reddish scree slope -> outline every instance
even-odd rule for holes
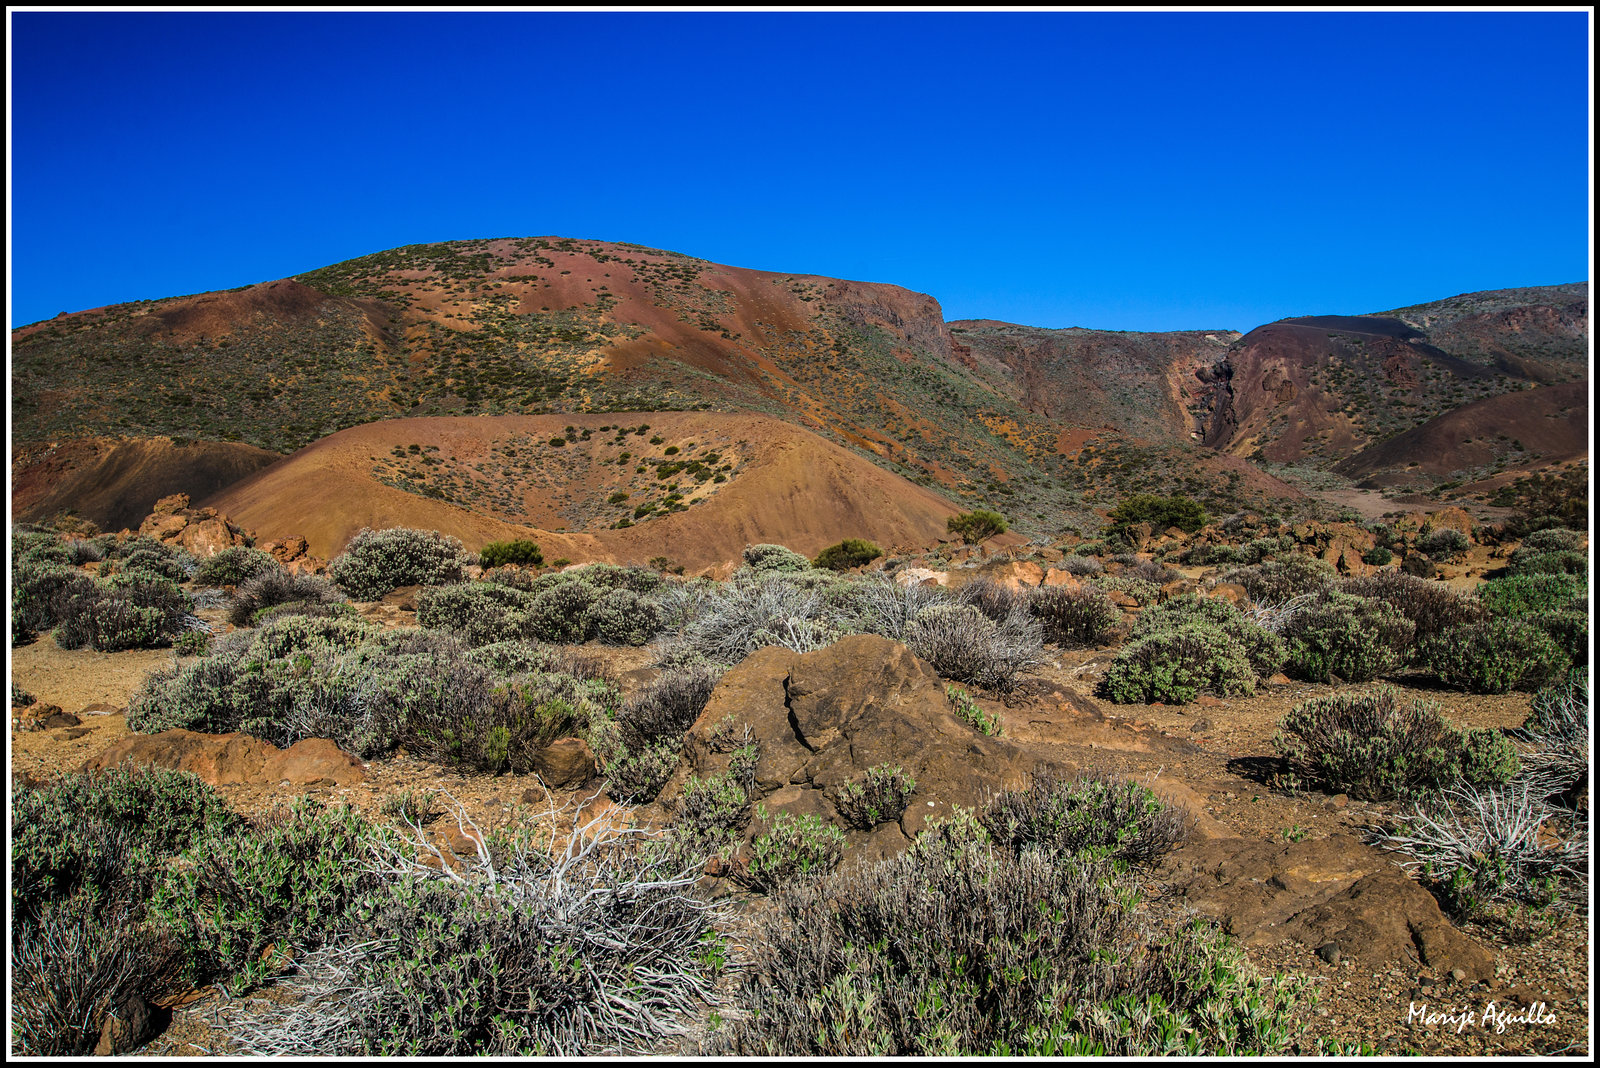
[[[885,548],[926,545],[946,535],[945,519],[960,510],[941,496],[871,464],[809,432],[763,415],[662,412],[629,414],[648,423],[660,445],[629,445],[649,464],[674,443],[723,441],[740,462],[734,476],[688,509],[615,530],[602,523],[557,533],[486,511],[412,493],[381,482],[374,474],[374,461],[413,444],[443,464],[466,471],[509,441],[542,443],[570,426],[580,432],[618,423],[618,416],[609,414],[423,418],[372,423],[331,435],[200,503],[215,507],[265,540],[304,534],[314,554],[331,558],[362,527],[405,526],[441,530],[476,548],[491,540],[534,536],[548,558],[640,564],[660,555],[695,571],[736,560],[746,544],[777,542],[808,555],[847,537],[867,537]],[[529,505],[529,518],[555,518],[533,477],[547,466],[557,473],[566,511],[599,511],[614,486],[618,467],[592,464],[583,451],[599,448],[601,436],[545,455],[524,485],[501,485],[508,497]]]

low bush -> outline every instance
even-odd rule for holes
[[[1589,658],[1589,615],[1586,605],[1576,605],[1558,611],[1542,613],[1527,617],[1526,621],[1537,627],[1549,636],[1573,665],[1586,665]]]
[[[1330,590],[1319,594],[1285,623],[1282,633],[1287,645],[1287,671],[1295,677],[1318,682],[1341,681],[1363,683],[1393,671],[1406,661],[1412,647],[1415,626],[1387,601],[1365,598]]]
[[[768,829],[750,841],[747,855],[732,871],[733,878],[742,885],[757,891],[770,894],[797,881],[824,876],[836,868],[843,856],[845,837],[841,831],[814,815],[795,816],[784,811],[770,817],[764,805],[757,803],[755,815]]]
[[[702,778],[690,775],[676,803],[670,828],[677,843],[690,855],[698,857],[727,856],[735,849],[743,829],[752,816],[751,799],[746,785],[730,770]]]
[[[739,1015],[712,1036],[703,1052],[720,1055],[789,1056],[1118,1055],[1280,1053],[1297,1049],[1291,1020],[1304,985],[1256,976],[1234,945],[1199,925],[1159,938],[1136,917],[1137,891],[1123,888],[1104,861],[1059,861],[1041,849],[998,849],[969,813],[932,826],[893,860],[850,868],[820,882],[800,881],[774,897],[776,912],[759,921],[754,961],[738,985]]]
[[[281,568],[277,560],[268,553],[250,547],[233,546],[222,550],[201,562],[194,576],[194,582],[199,585],[212,586],[236,586],[262,573]]]
[[[152,539],[140,538],[123,544],[111,555],[115,566],[105,566],[104,561],[100,571],[101,575],[139,572],[167,579],[173,582],[184,582],[190,575],[177,549]]]
[[[812,567],[811,562],[807,558],[780,545],[760,544],[745,547],[742,554],[744,565],[755,571],[789,573],[806,571]]]
[[[995,622],[970,605],[949,604],[926,607],[906,626],[903,639],[908,649],[926,661],[944,678],[1005,692],[1013,690],[1025,672],[1043,660],[1041,627],[1023,610],[1013,611],[1002,624]]]
[[[1370,566],[1383,567],[1393,562],[1394,554],[1390,548],[1380,545],[1366,551],[1361,556],[1362,562]]]
[[[1055,857],[1083,857],[1149,865],[1170,851],[1187,836],[1189,822],[1180,812],[1162,803],[1149,788],[1128,780],[1089,775],[1066,778],[1048,773],[1035,775],[1026,789],[1003,792],[987,804],[978,817],[994,842],[1012,852],[1033,848]]]
[[[624,587],[607,591],[590,604],[584,611],[580,619],[580,626],[586,636],[607,645],[642,646],[652,640],[662,629],[661,614],[653,598]]]
[[[63,649],[89,648],[104,652],[165,646],[184,631],[194,605],[189,596],[169,579],[141,570],[132,570],[95,583],[92,589],[76,585],[76,593],[65,599],[57,598],[60,614],[55,631],[56,643]]]
[[[1030,592],[1027,608],[1042,627],[1045,640],[1066,648],[1092,647],[1109,643],[1120,628],[1122,613],[1102,590],[1086,586],[1042,586]]]
[[[1481,620],[1486,613],[1480,604],[1457,593],[1444,584],[1425,580],[1397,571],[1387,571],[1372,575],[1347,578],[1338,585],[1341,592],[1359,597],[1383,601],[1395,608],[1414,625],[1414,642],[1420,643],[1447,629]]]
[[[1155,604],[1160,600],[1160,587],[1155,583],[1134,573],[1125,572],[1120,574],[1101,574],[1092,579],[1090,585],[1107,593],[1119,592],[1127,595],[1143,608]]]
[[[684,621],[664,654],[685,653],[714,664],[732,666],[757,649],[776,644],[802,653],[826,646],[840,636],[842,619],[839,611],[829,606],[818,590],[805,588],[794,580],[799,576],[758,573],[749,581],[718,584],[692,593],[693,601],[680,605]]]
[[[1514,574],[1532,575],[1543,574],[1554,574],[1586,576],[1588,572],[1588,558],[1586,553],[1578,550],[1534,551],[1519,548],[1512,553],[1508,562],[1509,570]]]
[[[1264,560],[1256,565],[1227,572],[1223,577],[1224,581],[1242,586],[1251,600],[1259,604],[1279,604],[1303,594],[1320,592],[1333,586],[1337,574],[1331,565],[1317,558],[1301,553],[1290,553],[1276,559]]]
[[[947,699],[954,714],[959,719],[988,737],[999,737],[1003,732],[1003,722],[998,714],[989,714],[972,698],[970,694],[959,686],[947,685],[945,689]]]
[[[1559,797],[1573,801],[1578,791],[1587,786],[1590,759],[1591,709],[1588,668],[1576,667],[1560,680],[1543,687],[1533,697],[1529,713],[1515,735],[1525,745],[1521,754],[1524,776],[1543,798]]]
[[[984,616],[997,623],[1002,623],[1014,612],[1027,609],[1029,601],[1029,591],[997,582],[989,576],[981,576],[962,585],[954,591],[952,603],[977,608]]]
[[[1127,642],[1107,670],[1102,682],[1103,693],[1116,703],[1189,703],[1202,693],[1229,696],[1254,694],[1256,674],[1246,648],[1239,640],[1214,626],[1195,623],[1153,631]]]
[[[1097,575],[1103,573],[1103,564],[1096,556],[1072,555],[1064,558],[1059,565],[1059,569],[1078,577]]]
[[[961,513],[947,518],[947,531],[960,537],[965,545],[974,545],[1007,531],[1009,522],[999,513],[989,510],[979,509],[965,513]]]
[[[1130,638],[1135,639],[1161,631],[1196,625],[1217,629],[1238,643],[1243,649],[1255,677],[1266,678],[1281,670],[1287,655],[1285,643],[1276,635],[1248,618],[1236,606],[1222,599],[1186,594],[1143,609],[1130,630]]]
[[[883,556],[883,550],[873,542],[862,539],[846,539],[822,550],[812,563],[814,567],[840,571],[845,571],[865,565]]]
[[[1517,618],[1566,609],[1586,594],[1586,581],[1579,576],[1562,574],[1541,574],[1537,575],[1516,575],[1492,579],[1481,584],[1476,591],[1478,603],[1494,617]]]
[[[721,913],[695,889],[698,872],[677,867],[672,850],[622,822],[561,813],[510,833],[500,854],[445,866],[435,849],[418,840],[386,848],[375,887],[351,907],[343,931],[297,963],[297,974],[285,982],[292,996],[241,1014],[229,1027],[235,1051],[256,1056],[536,1056],[561,1058],[657,1052],[665,1041],[682,1035],[711,999],[727,953],[713,925]],[[481,839],[491,837],[469,822],[466,827]]]
[[[681,743],[684,735],[704,711],[720,674],[716,669],[703,664],[666,671],[626,700],[618,717],[620,742],[636,753],[661,742]]]
[[[677,767],[682,753],[682,738],[675,741],[663,741],[634,750],[624,746],[611,748],[603,767],[608,794],[616,800],[631,804],[647,804],[655,800]]]
[[[228,620],[236,627],[259,625],[259,617],[264,611],[279,606],[293,604],[306,606],[338,604],[345,599],[330,581],[320,576],[293,573],[276,566],[261,571],[237,585],[229,603]]]
[[[1432,529],[1420,535],[1416,542],[1416,548],[1435,561],[1444,562],[1457,561],[1465,557],[1471,543],[1469,537],[1463,532],[1449,527],[1441,527]]]
[[[1125,498],[1114,507],[1108,515],[1112,529],[1121,530],[1140,523],[1148,523],[1158,534],[1173,526],[1187,533],[1195,533],[1210,520],[1200,504],[1180,494],[1167,497],[1148,494],[1135,494]]]
[[[916,786],[915,780],[898,765],[880,764],[869,768],[861,775],[848,780],[839,787],[834,798],[835,805],[844,821],[857,829],[870,830],[881,823],[897,821],[905,811]]]
[[[1511,618],[1493,618],[1482,622],[1454,628],[1435,636],[1421,647],[1418,657],[1433,670],[1445,685],[1470,692],[1496,694],[1516,690],[1535,690],[1564,673],[1571,662],[1546,632],[1527,620]]]
[[[511,586],[493,582],[468,582],[429,588],[419,591],[416,602],[417,622],[421,626],[447,631],[471,647],[533,639],[536,630],[531,612],[535,596]]]
[[[1552,527],[1529,533],[1521,542],[1518,551],[1526,551],[1530,554],[1548,552],[1581,551],[1584,547],[1585,537],[1581,532],[1560,527]]]
[[[1381,800],[1416,795],[1460,781],[1475,785],[1494,785],[1508,781],[1518,770],[1517,756],[1509,741],[1497,731],[1461,730],[1445,722],[1437,703],[1403,697],[1393,687],[1379,686],[1367,691],[1335,694],[1298,704],[1281,722],[1272,742],[1291,764],[1294,774],[1304,781],[1363,800]]]
[[[485,570],[510,564],[537,567],[542,566],[544,562],[542,551],[537,543],[528,539],[514,539],[505,541],[490,542],[481,549],[478,555],[480,564]]]
[[[374,880],[365,863],[370,825],[350,808],[326,808],[304,797],[249,821],[240,832],[199,840],[170,867],[152,895],[151,912],[169,926],[188,957],[187,978],[196,984],[223,977],[234,994],[250,988],[282,969],[298,951],[314,948],[341,919],[345,911]]]
[[[374,530],[363,528],[328,566],[328,576],[353,599],[367,601],[376,600],[397,587],[409,585],[442,585],[461,581],[467,557],[461,541],[438,532],[401,528]]]

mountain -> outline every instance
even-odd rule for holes
[[[1527,430],[1525,452],[1586,456],[1587,400],[1550,407],[1542,390],[1587,380],[1587,284],[1471,294],[1376,315],[1291,318],[1240,334],[1225,329],[1152,333],[1036,328],[980,319],[946,323],[937,300],[893,285],[743,269],[631,244],[542,237],[411,245],[240,289],[97,308],[18,328],[12,333],[13,502],[19,518],[43,518],[71,487],[85,516],[114,526],[146,496],[188,491],[193,500],[333,434],[376,422],[446,417],[562,416],[562,429],[583,414],[613,414],[596,424],[658,422],[663,412],[758,413],[802,429],[961,508],[994,507],[1026,535],[1098,527],[1099,516],[1130,492],[1189,493],[1213,510],[1315,508],[1303,492],[1266,471],[1272,463],[1351,474],[1369,484],[1420,489],[1504,469],[1525,457],[1458,450],[1450,428],[1473,423],[1476,403],[1509,396],[1485,418],[1499,428],[1556,412],[1558,441]],[[484,523],[533,524],[536,518],[488,510]],[[1458,409],[1465,419],[1405,436]],[[118,449],[139,463],[98,459]]]

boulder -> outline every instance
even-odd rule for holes
[[[214,735],[180,729],[173,729],[150,735],[130,735],[84,763],[82,770],[98,770],[129,762],[192,772],[211,785],[276,785],[286,781],[295,786],[327,781],[340,785],[356,784],[366,778],[360,760],[325,739],[303,739],[285,751],[259,738],[241,733]]]
[[[197,557],[209,557],[227,548],[254,544],[254,537],[212,508],[189,509],[187,495],[176,494],[158,501],[153,511],[140,525],[139,535],[157,540],[176,548],[184,549]]]
[[[907,567],[894,571],[894,579],[896,583],[903,587],[915,585],[927,585],[947,586],[949,582],[949,576],[948,572],[930,570],[925,568]]]
[[[1050,568],[1046,570],[1041,586],[1056,586],[1077,587],[1082,584],[1078,576],[1070,572],[1054,568]]]
[[[1427,890],[1407,876],[1384,854],[1343,833],[1324,838],[1285,843],[1238,838],[1190,840],[1167,858],[1159,872],[1171,882],[1171,889],[1196,911],[1219,922],[1226,931],[1249,944],[1269,944],[1291,938],[1314,950],[1333,943],[1343,955],[1370,967],[1420,964],[1443,970],[1460,968],[1475,978],[1491,978],[1495,972],[1491,953],[1450,925]]]
[[[989,573],[989,577],[995,582],[1012,590],[1019,590],[1025,587],[1036,587],[1044,583],[1045,571],[1037,564],[1030,561],[1011,561]]]
[[[138,993],[128,993],[123,996],[104,1018],[97,1044],[93,1052],[94,1056],[111,1056],[131,1053],[154,1038],[158,1030],[152,1006]]]
[[[545,783],[553,787],[576,787],[584,785],[596,775],[596,757],[585,740],[574,737],[557,739],[534,755],[532,763],[533,769]]]

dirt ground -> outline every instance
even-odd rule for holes
[[[1585,901],[1536,941],[1513,945],[1502,932],[1467,924],[1465,930],[1496,954],[1498,975],[1490,983],[1459,982],[1416,966],[1372,973],[1347,960],[1330,967],[1303,945],[1291,942],[1248,949],[1258,966],[1309,976],[1321,995],[1307,1017],[1317,1035],[1368,1042],[1382,1053],[1413,1052],[1438,1055],[1581,1054],[1587,1051],[1590,1003],[1589,910]],[[1334,690],[1332,686],[1298,683],[1264,686],[1253,698],[1203,699],[1189,706],[1117,706],[1101,700],[1102,711],[1143,729],[1070,738],[1048,715],[1049,702],[1023,694],[980,702],[1004,717],[1007,738],[1049,756],[1082,766],[1087,752],[1096,768],[1183,785],[1202,814],[1235,835],[1278,841],[1362,831],[1398,811],[1394,804],[1371,804],[1315,793],[1284,794],[1267,785],[1277,754],[1270,741],[1278,722],[1296,703]],[[61,650],[45,639],[11,651],[12,678],[36,697],[82,717],[80,726],[12,733],[12,770],[38,778],[74,768],[129,734],[121,709],[149,670],[171,661],[171,651],[143,650],[112,654]],[[447,792],[486,825],[509,817],[534,780],[513,775],[462,774],[401,755],[365,764],[365,781],[349,787],[320,786],[307,791],[325,801],[347,803],[377,818],[384,799],[414,787]],[[171,1026],[142,1054],[176,1056],[224,1052],[224,1035],[212,1025],[225,996],[213,990],[173,1015]],[[1475,727],[1517,727],[1528,713],[1529,695],[1480,696],[1402,685],[1403,689],[1439,702],[1449,717]],[[1090,695],[1116,650],[1053,651],[1038,678]],[[1420,1012],[1473,1012],[1480,1022],[1490,1001],[1504,1010],[1513,997],[1536,998],[1546,1007],[1538,1022],[1512,1020],[1503,1028],[1422,1022]],[[604,657],[628,692],[650,678],[650,650],[590,647],[585,652]],[[258,812],[282,797],[284,788],[223,786],[219,790],[242,812]],[[1146,886],[1153,908],[1164,908],[1160,885]],[[453,829],[453,821],[440,820],[433,829]]]

